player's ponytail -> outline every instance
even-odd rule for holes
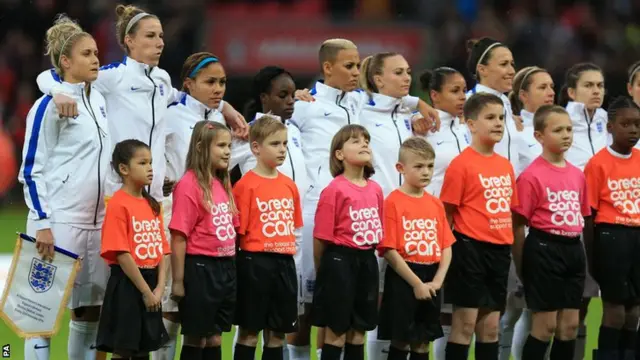
[[[360,78],[360,86],[369,93],[378,93],[379,90],[375,82],[375,76],[383,75],[384,61],[388,58],[399,54],[392,52],[384,52],[369,56],[361,63]]]
[[[138,31],[140,20],[150,17],[157,18],[156,16],[145,12],[144,10],[132,5],[124,5],[120,4],[115,7],[116,21],[116,37],[121,48],[128,54],[129,50],[125,42],[126,35],[133,35]]]
[[[470,74],[479,82],[481,81],[477,73],[478,64],[487,65],[492,56],[493,50],[499,47],[505,47],[507,46],[494,39],[486,37],[479,39],[472,39],[467,41],[467,50],[469,54],[467,61],[467,68]]]
[[[431,101],[431,91],[434,91],[440,93],[449,76],[456,74],[461,74],[455,69],[450,67],[442,66],[444,67],[439,67],[433,70],[426,70],[421,74],[420,79],[421,88],[428,96]]]
[[[154,215],[159,216],[160,214],[161,208],[160,204],[154,197],[150,195],[146,188],[143,188],[142,193],[143,198],[147,201],[152,210],[154,214]]]
[[[61,64],[61,59],[64,57],[70,58],[72,50],[75,43],[80,39],[86,36],[92,36],[84,31],[79,25],[64,14],[59,14],[56,19],[53,26],[48,29],[46,33],[46,55],[49,55],[51,63],[54,67],[57,74],[62,77],[64,76]]]

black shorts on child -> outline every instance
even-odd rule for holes
[[[522,258],[522,275],[527,307],[534,312],[542,312],[557,311],[563,309],[579,309],[581,305],[585,282],[586,259],[583,246],[579,236],[572,238],[548,233],[531,227],[524,243]]]
[[[127,276],[119,265],[111,265],[111,273],[108,281],[100,317],[96,345],[96,349],[103,352],[114,353],[125,357],[129,357],[148,353],[156,350],[163,346],[169,339],[163,323],[161,311],[149,312],[146,308],[141,293]],[[143,278],[152,290],[157,287],[158,269],[140,269]]]
[[[292,255],[273,253],[238,251],[238,285],[237,308],[235,320],[235,324],[246,330],[256,332],[266,329],[282,333],[291,333],[297,331],[298,305],[297,287],[298,283],[295,262]]]
[[[455,307],[468,308],[482,308],[497,311],[501,311],[505,309],[507,284],[511,259],[511,246],[495,244],[477,240],[454,231],[456,241],[452,246],[452,260],[445,284],[446,301]]]
[[[317,274],[311,313],[312,325],[319,327],[329,327],[336,335],[341,335],[352,329],[360,331],[372,331],[377,325],[378,317],[379,275],[378,264],[374,250],[364,250],[329,244],[323,254]]]
[[[378,331],[378,340],[393,340],[412,344],[421,343],[425,344],[444,336],[440,322],[440,307],[441,301],[440,290],[436,296],[429,300],[419,300],[415,298],[414,291],[411,285],[407,282],[389,266],[386,271],[384,290],[380,312],[380,319]],[[438,269],[439,264],[428,265],[424,264],[406,263],[409,267],[420,279],[423,283],[432,281]]]
[[[230,331],[233,322],[236,305],[236,261],[234,257],[215,257],[199,255],[192,255],[186,254],[184,268],[184,280],[185,296],[178,303],[183,335],[198,337],[208,337]]]
[[[640,228],[607,224],[597,224],[595,230],[593,253],[593,277],[600,286],[602,299],[607,302],[622,305],[635,305],[640,304]]]

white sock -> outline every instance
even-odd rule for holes
[[[316,360],[320,360],[322,355],[322,349],[320,348],[316,350],[316,354],[317,358]]]
[[[68,359],[73,360],[79,360],[94,359],[96,355],[95,345],[97,333],[98,322],[77,321],[71,320],[69,324],[68,347]]]
[[[235,349],[237,342],[239,334],[239,327],[234,325],[233,328],[235,330],[234,333],[232,345],[232,358],[234,358],[235,354]]]
[[[288,345],[287,341],[286,336],[285,336],[283,344],[283,360],[290,360],[289,346]],[[263,348],[266,347],[266,342],[265,344],[263,340]],[[257,356],[256,357],[257,359]]]
[[[524,345],[530,333],[532,323],[532,312],[528,309],[524,309],[522,313],[515,326],[512,344],[511,353],[513,360],[522,360],[522,353]]]
[[[159,349],[151,353],[151,360],[172,360],[175,358],[176,350],[177,338],[179,334],[180,324],[167,319],[163,318],[163,323],[169,336],[169,341]]]
[[[299,346],[291,345],[287,344],[286,347],[288,351],[290,360],[310,360],[310,346]]]
[[[511,308],[507,308],[504,314],[500,319],[499,326],[499,353],[498,360],[508,360],[510,359],[512,343],[514,332],[515,325],[519,318],[521,311],[518,309]]]
[[[24,350],[25,360],[49,360],[50,354],[50,338],[34,337],[25,340],[25,346]]]
[[[586,326],[582,323],[581,323],[578,330],[578,334],[576,339],[575,344],[574,360],[581,360],[584,358],[586,341]]]
[[[434,360],[445,360],[445,353],[446,347],[451,330],[451,325],[443,325],[442,328],[444,335],[443,337],[436,339],[433,343],[433,356]]]
[[[390,341],[382,340],[378,340],[377,336],[378,334],[378,329],[377,327],[373,330],[367,332],[366,345],[366,356],[367,360],[387,360],[390,345]]]

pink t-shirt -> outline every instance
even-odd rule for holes
[[[520,204],[512,209],[528,219],[530,226],[549,233],[569,237],[576,237],[580,235],[584,226],[584,217],[592,215],[588,202],[585,176],[581,170],[567,162],[565,167],[561,168],[554,166],[542,157],[538,157],[517,179],[517,190],[520,195]]]
[[[340,175],[333,180],[321,193],[315,217],[314,237],[323,240],[342,246],[361,249],[370,249],[383,239],[382,221],[383,216],[382,212],[384,200],[381,187],[374,181],[368,180],[366,186],[362,187],[356,185],[347,180],[344,176]]]
[[[215,257],[234,256],[236,247],[236,233],[235,229],[239,224],[238,216],[233,216],[230,207],[229,197],[222,184],[216,179],[212,182],[211,189],[213,204],[205,208],[202,191],[199,186],[195,174],[190,170],[178,181],[173,192],[173,198],[172,217],[168,228],[186,234],[187,240],[186,253],[192,255],[202,255]]]

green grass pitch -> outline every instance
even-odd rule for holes
[[[24,231],[25,226],[26,212],[25,207],[11,206],[0,209],[0,254],[11,254],[16,240],[16,231]],[[598,298],[591,303],[587,321],[588,327],[587,349],[585,353],[585,360],[591,360],[591,350],[597,345],[597,332],[599,327],[601,315],[601,304]],[[24,359],[23,345],[23,341],[18,337],[2,322],[0,322],[0,345],[10,345],[11,351],[11,359]],[[66,351],[68,331],[69,314],[67,314],[62,321],[61,327],[59,333],[52,339],[51,359],[58,360],[67,359]],[[225,336],[223,348],[224,350],[223,356],[224,360],[232,360],[231,352],[232,336],[228,334]],[[469,359],[473,359],[473,354],[471,354]],[[314,355],[312,360],[317,360]]]

